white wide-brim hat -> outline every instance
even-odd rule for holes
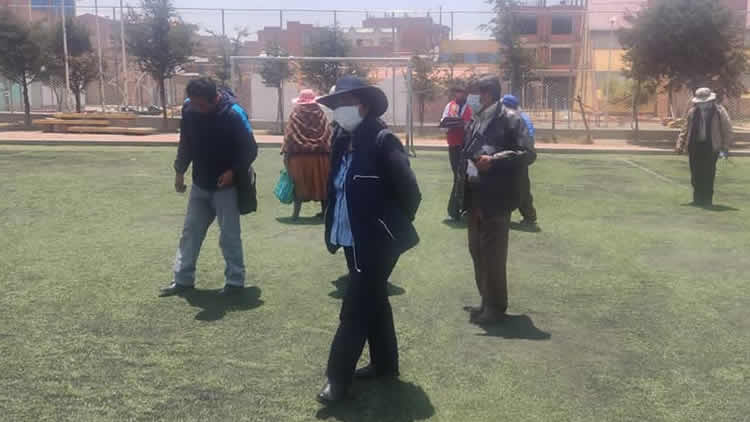
[[[717,96],[710,88],[700,88],[696,90],[696,91],[692,101],[693,104],[697,104],[704,103],[716,100]]]

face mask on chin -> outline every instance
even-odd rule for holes
[[[344,106],[336,108],[333,112],[333,120],[339,124],[346,131],[351,133],[360,125],[363,120],[362,116],[360,114],[358,106]]]
[[[472,109],[472,111],[476,112],[481,108],[480,101],[480,96],[475,94],[474,94],[467,96],[467,103]]]

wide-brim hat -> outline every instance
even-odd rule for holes
[[[292,103],[299,105],[312,104],[316,103],[317,96],[313,90],[309,89],[305,89],[300,92],[298,97],[292,100]]]
[[[697,104],[704,103],[716,100],[717,96],[710,88],[700,88],[696,90],[695,95],[692,100],[692,104]]]
[[[340,104],[340,100],[347,94],[355,95],[370,108],[370,113],[376,117],[382,116],[388,110],[388,100],[386,95],[380,88],[370,85],[363,79],[353,76],[344,76],[337,81],[334,91],[332,94],[318,98],[317,102],[331,109],[336,109]]]

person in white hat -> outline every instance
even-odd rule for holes
[[[716,102],[717,95],[708,88],[698,88],[692,101],[693,105],[687,113],[685,124],[677,140],[676,152],[680,154],[688,150],[691,175],[691,182],[694,190],[692,206],[712,206],[713,202],[714,184],[716,169],[716,164],[719,156],[727,157],[729,149],[732,143],[732,123],[726,109]]]

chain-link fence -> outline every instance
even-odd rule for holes
[[[166,105],[161,102],[157,82],[140,70],[128,47],[123,50],[122,35],[128,36],[122,17],[133,10],[127,1],[79,0],[74,8],[71,2],[54,1],[47,4],[15,7],[19,16],[53,25],[60,25],[61,3],[66,4],[65,14],[87,29],[91,36],[93,48],[101,60],[104,71],[101,80],[92,82],[85,91],[84,104],[87,110],[129,110],[144,114],[157,114],[165,106],[173,116],[178,114],[186,83],[197,76],[211,76],[228,84],[228,56],[260,56],[266,54],[269,45],[277,45],[287,56],[308,56],[322,33],[328,31],[343,39],[346,48],[336,52],[338,56],[388,58],[420,54],[433,59],[436,72],[495,73],[503,76],[499,46],[484,26],[495,16],[491,10],[471,11],[441,9],[398,11],[384,10],[177,8],[178,19],[195,27],[195,48],[192,56],[166,84]],[[617,41],[616,32],[623,22],[622,16],[639,4],[638,0],[598,10],[596,5],[570,0],[524,0],[519,34],[523,48],[528,48],[537,65],[522,87],[514,89],[522,105],[539,127],[581,129],[586,121],[591,128],[631,128],[633,124],[633,82],[623,77],[623,51]],[[685,112],[689,94],[684,92],[667,93],[662,86],[654,92],[642,96],[637,110],[641,128],[663,127]],[[277,94],[263,85],[257,73],[248,89],[240,89],[238,94],[247,105],[256,120],[277,120],[276,107],[265,106]],[[36,111],[50,111],[68,108],[63,85],[48,82],[33,84],[30,90],[31,107]],[[21,111],[23,106],[20,88],[0,77],[0,111]],[[435,126],[449,97],[445,90],[437,90],[422,106],[425,126]],[[404,78],[389,68],[377,68],[374,79],[391,80],[383,88],[404,96]],[[750,119],[750,98],[729,98],[724,100],[734,119],[740,122]],[[405,116],[406,97],[394,100],[393,115],[386,118],[393,124],[404,124],[397,116]],[[287,101],[302,84],[285,87],[284,96]]]

